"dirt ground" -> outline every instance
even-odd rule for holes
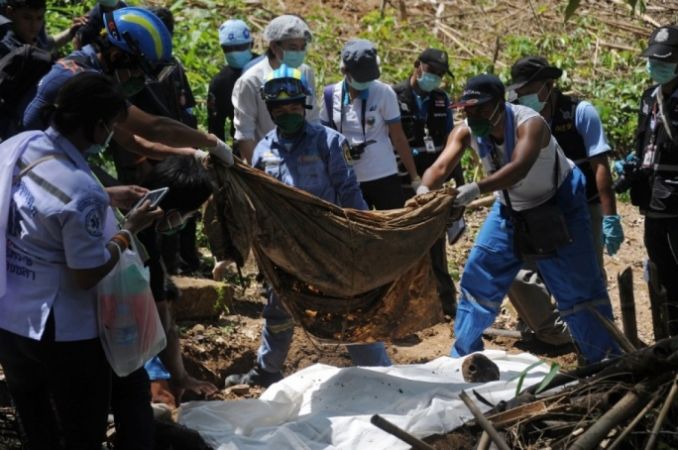
[[[189,371],[206,378],[221,386],[226,376],[248,370],[254,362],[259,341],[262,323],[261,314],[265,300],[262,294],[261,284],[254,281],[256,268],[250,260],[244,269],[244,277],[252,281],[246,290],[236,286],[234,302],[230,313],[211,323],[182,323],[182,341]],[[619,207],[623,222],[626,238],[618,254],[613,257],[605,256],[605,265],[608,277],[608,285],[617,324],[621,326],[616,274],[628,266],[632,267],[635,282],[636,314],[640,338],[647,343],[653,343],[650,309],[646,286],[642,279],[643,261],[645,254],[642,238],[643,227],[642,218],[632,206],[620,203]],[[388,352],[394,364],[407,364],[427,362],[440,356],[448,355],[453,338],[453,320],[447,316],[444,321],[400,341],[387,343]],[[284,370],[286,376],[317,362],[339,366],[350,366],[350,358],[342,345],[319,345],[301,329],[297,328]],[[556,361],[562,368],[573,368],[577,363],[577,357],[570,346],[555,348],[532,341],[523,341],[505,337],[485,338],[486,348],[500,348],[512,352],[530,352],[550,361]],[[450,273],[460,274],[476,233],[485,215],[485,209],[467,214],[468,230],[464,237],[453,247],[448,246]],[[516,319],[508,306],[503,309],[495,324],[496,328],[515,329]],[[237,398],[259,396],[260,390],[254,390],[242,395],[237,395],[223,390],[214,398]]]

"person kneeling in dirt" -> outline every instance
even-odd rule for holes
[[[564,155],[542,117],[531,108],[504,102],[505,88],[501,81],[493,75],[483,74],[468,80],[460,100],[453,106],[464,109],[466,121],[454,129],[441,156],[425,173],[419,193],[439,186],[459,162],[465,149],[471,147],[477,152],[488,175],[484,180],[459,186],[455,206],[465,206],[482,193],[501,191],[482,228],[471,251],[461,279],[461,295],[455,323],[455,341],[450,354],[455,358],[483,349],[482,331],[491,325],[512,282],[525,260],[535,260],[546,284],[556,299],[559,309],[584,357],[590,363],[621,352],[612,337],[588,308],[594,308],[606,317],[612,319],[612,308],[596,258],[587,206],[584,176]]]
[[[363,210],[368,209],[348,160],[350,148],[348,143],[342,135],[326,127],[310,123],[305,120],[306,99],[310,92],[300,70],[283,65],[268,76],[262,89],[262,95],[276,127],[259,142],[253,153],[252,165],[286,184],[300,188],[327,201],[346,207]],[[226,380],[226,386],[241,384],[260,385],[265,387],[284,378],[281,369],[287,355],[293,334],[294,322],[276,294],[271,290],[263,313],[265,324],[255,367],[245,374],[230,375]],[[358,365],[377,366],[386,366],[391,364],[382,342],[372,344],[347,346],[354,363]]]

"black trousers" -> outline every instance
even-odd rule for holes
[[[50,315],[43,338],[38,341],[0,329],[0,359],[6,378],[9,390],[15,404],[21,424],[31,450],[65,449],[70,450],[100,450],[105,437],[110,393],[111,371],[98,338],[71,342],[54,342],[54,318]]]
[[[402,188],[400,179],[397,174],[374,180],[360,183],[360,188],[364,198],[369,207],[379,210],[397,209],[403,207],[405,202],[405,196]]]
[[[125,377],[119,377],[113,373],[111,407],[114,417],[116,432],[114,444],[116,450],[152,450],[154,446],[154,419],[151,405],[150,382],[144,366]]]
[[[656,265],[660,282],[666,290],[668,321],[668,331],[671,336],[678,336],[678,219],[674,218],[668,219],[661,219],[645,217],[645,223],[644,242],[650,259]]]

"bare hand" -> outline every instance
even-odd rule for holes
[[[115,208],[128,209],[132,208],[133,205],[148,192],[148,189],[135,185],[125,185],[123,186],[115,186],[106,188],[106,192],[108,193],[111,206]]]
[[[171,380],[172,388],[175,398],[180,402],[184,392],[187,390],[199,395],[208,396],[217,392],[218,388],[213,384],[207,381],[199,380],[187,374],[186,376],[179,380]]]
[[[158,219],[162,217],[164,213],[162,209],[158,207],[152,208],[150,200],[146,200],[138,207],[130,211],[126,217],[123,227],[134,234],[139,232],[151,225]]]
[[[75,34],[82,26],[86,25],[88,21],[87,16],[79,16],[81,17],[76,17],[72,19],[71,25],[69,29],[69,32],[71,36],[75,35]]]

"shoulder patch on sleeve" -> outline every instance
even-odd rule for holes
[[[101,237],[103,234],[105,208],[100,199],[93,197],[88,197],[81,200],[77,203],[77,209],[82,216],[83,220],[83,223],[88,234],[94,237]]]

